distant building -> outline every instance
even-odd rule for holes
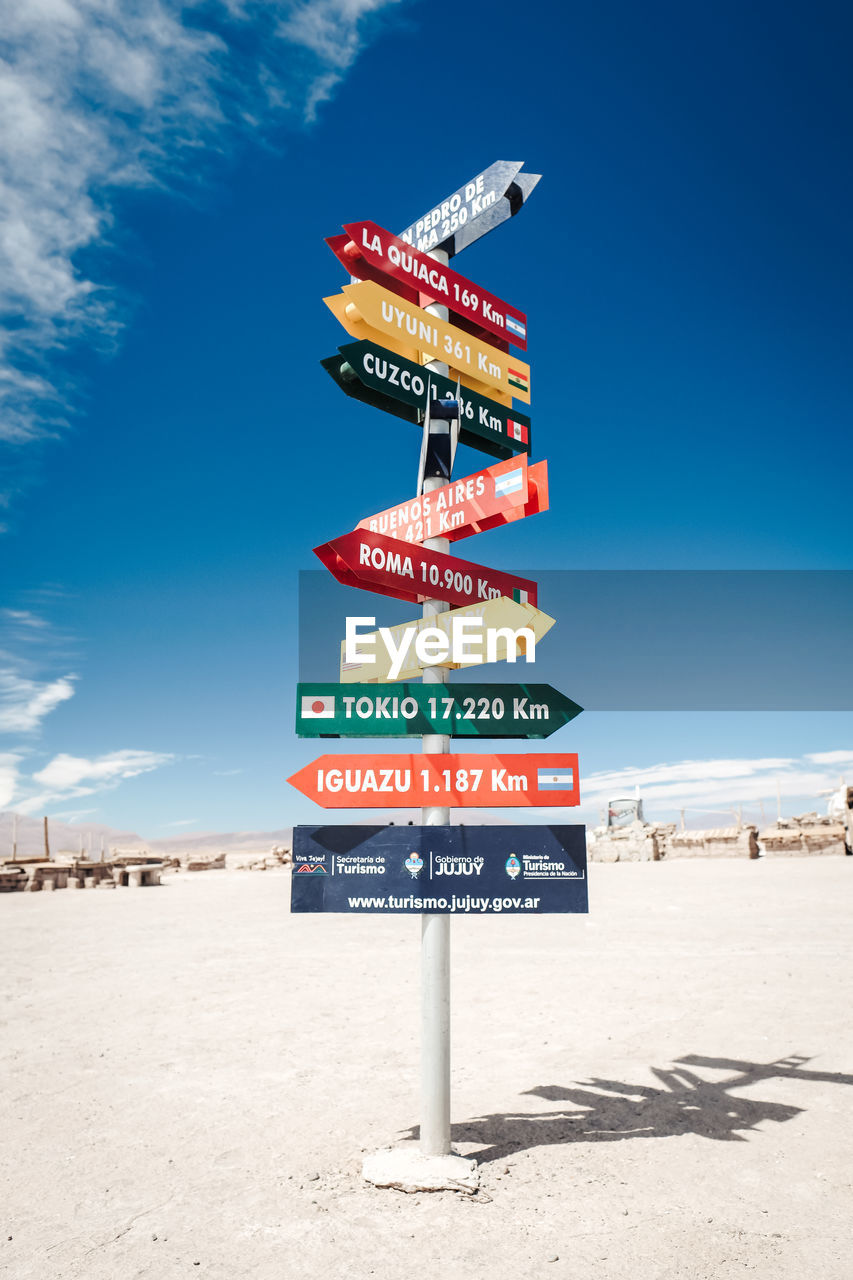
[[[633,797],[612,799],[608,801],[606,827],[611,828],[625,827],[637,823],[644,823],[642,799],[637,795]]]

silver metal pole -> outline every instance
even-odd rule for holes
[[[448,915],[422,914],[421,970],[422,986],[421,1050],[421,1104],[420,1149],[423,1156],[443,1156],[451,1153],[450,1130],[450,919]],[[450,826],[450,808],[441,806],[427,806],[422,809],[422,826]],[[449,735],[423,734],[422,749],[423,753],[450,753]],[[423,684],[445,684],[448,677],[447,668],[434,667],[423,670]],[[443,601],[428,600],[423,603],[423,617],[428,618],[447,611],[450,607]],[[426,549],[449,552],[449,539],[433,538],[423,542]],[[435,305],[425,308],[440,319],[448,320],[448,308]],[[424,493],[441,487],[443,481],[437,477],[424,480]],[[426,366],[431,371],[448,375],[448,365],[442,362],[432,362]],[[446,252],[436,250],[429,255],[446,266],[449,260]]]

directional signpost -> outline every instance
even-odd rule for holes
[[[497,161],[422,216],[400,233],[400,238],[426,253],[441,248],[450,258],[500,224],[518,213],[538,182],[540,175],[522,173],[523,162]]]
[[[322,365],[347,395],[413,423],[422,422],[429,386],[439,399],[455,395],[456,383],[367,339],[340,346],[338,355],[322,361]],[[529,418],[513,408],[463,386],[461,394],[460,442],[500,458],[531,452],[531,426]]]
[[[343,286],[341,293],[323,300],[353,337],[380,340],[407,359],[444,361],[460,375],[465,384],[489,394],[530,402],[530,368],[525,362],[432,315],[370,280]]]
[[[581,706],[548,685],[531,683],[446,683],[449,671],[488,663],[534,661],[536,646],[554,624],[538,607],[535,581],[451,556],[453,542],[548,510],[547,463],[530,464],[531,422],[515,405],[530,402],[530,368],[513,350],[527,351],[527,316],[520,310],[448,266],[449,258],[518,213],[539,180],[518,162],[497,161],[395,236],[371,219],[343,223],[345,231],[327,241],[353,282],[323,300],[352,339],[322,365],[347,396],[422,427],[421,461],[414,497],[360,519],[357,528],[314,549],[323,563],[341,584],[424,606],[422,618],[378,629],[372,616],[347,617],[338,683],[299,684],[295,725],[301,738],[422,738],[422,753],[320,755],[288,778],[292,786],[323,808],[353,810],[421,809],[421,826],[295,826],[291,910],[302,912],[410,913],[421,916],[422,1023],[420,1155],[408,1149],[379,1153],[364,1162],[364,1176],[375,1184],[430,1188],[476,1186],[474,1162],[453,1155],[450,1146],[449,921],[452,915],[571,913],[587,911],[585,828],[559,824],[558,811],[580,804],[579,760],[573,752],[450,752],[451,738],[543,740],[580,714]],[[450,824],[450,808],[553,809],[554,826]],[[456,438],[500,461],[466,477],[453,477]]]
[[[378,690],[374,684],[301,683],[297,687],[296,732],[300,737],[411,737],[426,734],[446,734],[452,737],[471,737],[545,739],[582,712],[581,707],[548,684],[455,683],[438,692],[434,686],[408,683],[396,684],[392,690]]]
[[[303,794],[325,808],[403,808],[433,805],[456,807],[566,807],[580,804],[577,755],[571,753],[493,754],[480,753],[444,755],[417,754],[357,755],[324,755],[299,770],[287,780]]]

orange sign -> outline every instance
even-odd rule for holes
[[[496,754],[462,753],[443,755],[422,754],[344,755],[323,755],[287,779],[293,787],[325,808],[402,808],[430,805],[457,807],[566,807],[580,804],[577,753]]]
[[[343,286],[342,294],[324,300],[352,336],[359,338],[380,334],[381,345],[390,346],[401,355],[412,358],[412,352],[420,354],[422,362],[439,361],[445,362],[475,388],[482,388],[485,394],[493,396],[496,391],[530,404],[530,369],[529,365],[423,310],[372,281]],[[343,308],[335,304],[341,295],[344,301]],[[357,326],[364,326],[372,332],[367,333]]]

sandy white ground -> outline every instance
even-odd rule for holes
[[[726,1280],[749,1273],[774,1280],[850,1280],[853,858],[752,861],[592,865],[590,917],[480,918],[454,921],[454,1136],[458,1149],[483,1161],[480,1194],[404,1194],[371,1188],[359,1177],[362,1154],[404,1137],[417,1122],[419,961],[417,919],[288,915],[289,874],[214,872],[174,877],[158,889],[0,896],[0,940],[4,998],[0,1274],[37,1280],[168,1280],[189,1275],[221,1278],[466,1277]]]

